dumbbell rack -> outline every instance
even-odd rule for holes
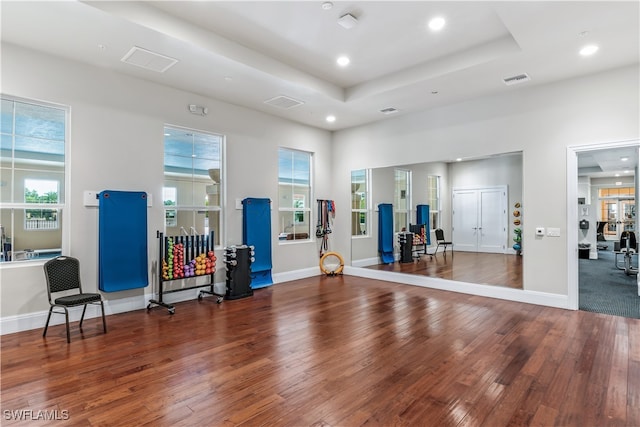
[[[159,231],[157,231],[157,237],[159,241],[158,262],[158,270],[159,282],[158,299],[151,299],[146,307],[148,311],[155,305],[164,307],[168,309],[169,314],[175,314],[175,309],[174,305],[163,302],[163,295],[170,293],[199,288],[208,287],[210,290],[201,290],[198,295],[198,300],[202,299],[204,294],[216,295],[218,304],[222,302],[224,295],[218,294],[214,292],[214,279],[215,269],[209,274],[205,274],[197,276],[164,279],[162,269],[163,261],[168,258],[169,253],[170,240],[175,244],[183,244],[184,248],[184,264],[186,264],[200,255],[214,250],[214,232],[212,231],[207,235],[193,235],[165,236]],[[169,282],[179,280],[191,280],[196,281],[198,277],[208,277],[207,283],[201,284],[170,290],[164,290],[164,283]]]
[[[232,300],[246,297],[254,295],[251,286],[251,265],[254,260],[255,253],[254,246],[240,245],[242,246],[230,246],[224,249],[224,261],[226,268],[226,292],[225,299]]]

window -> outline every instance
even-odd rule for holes
[[[54,204],[58,203],[58,199],[59,185],[58,181],[50,180],[25,179],[24,188],[25,188],[24,199],[24,203],[40,204]],[[24,230],[53,230],[59,227],[58,218],[58,209],[51,209],[36,208],[32,209],[25,209],[24,216]]]
[[[165,233],[169,235],[192,234],[208,234],[213,230],[216,247],[221,244],[222,192],[221,182],[223,161],[222,156],[224,136],[165,125],[164,132],[164,174],[163,203],[165,211]]]
[[[411,175],[409,170],[395,169],[394,201],[395,219],[394,217],[395,232],[399,232],[404,230],[408,230],[409,226],[411,203],[410,197],[411,193],[411,186],[410,181]]]
[[[65,176],[68,116],[68,109],[60,106],[10,97],[2,94],[1,105],[0,136],[0,180],[3,184],[0,194],[0,262],[10,262],[55,256],[62,253],[63,239],[63,211],[65,207],[66,180]]]
[[[279,225],[279,239],[292,241],[299,240],[305,240],[310,238],[311,213],[311,164],[312,154],[305,152],[281,148],[278,153],[279,159],[278,191],[279,203],[278,221]]]
[[[361,170],[352,171],[351,176],[351,196],[352,202],[351,206],[352,218],[352,236],[362,236],[367,235],[369,220],[369,171],[365,169]]]
[[[436,229],[440,227],[440,190],[440,176],[427,176],[427,204],[429,205],[430,219],[430,225],[431,229]]]

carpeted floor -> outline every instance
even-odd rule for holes
[[[640,299],[637,286],[636,275],[626,275],[624,271],[616,268],[614,264],[614,254],[612,250],[613,243],[608,241],[608,250],[598,250],[599,260],[579,259],[579,309],[587,311],[640,319]],[[633,263],[636,268],[638,256],[633,256]],[[619,257],[620,262],[623,258]]]

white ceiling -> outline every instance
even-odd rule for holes
[[[361,1],[334,1],[332,9],[324,10],[321,1],[244,1],[218,2],[200,1],[16,2],[2,1],[2,42],[8,42],[211,97],[324,129],[337,130],[472,99],[638,63],[640,46],[638,1],[503,2]],[[135,46],[179,60],[163,74],[120,61]],[[304,103],[285,110],[263,103],[281,94]],[[445,28],[436,34],[427,28],[427,21],[436,15],[447,19]],[[350,12],[359,22],[350,30],[337,25],[338,17]],[[508,87],[501,79],[526,72],[532,80]],[[595,55],[585,58],[577,53],[585,44],[596,44],[601,48]],[[336,65],[336,57],[346,53],[352,61],[345,69]],[[384,115],[379,110],[390,107],[400,110],[392,115]],[[338,118],[334,123],[327,123],[324,118],[331,113]]]

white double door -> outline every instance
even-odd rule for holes
[[[465,189],[454,189],[452,196],[452,239],[455,251],[506,253],[507,243],[508,218],[507,209],[507,186],[498,186],[496,187]]]

